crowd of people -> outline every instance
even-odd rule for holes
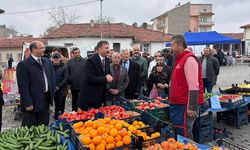
[[[20,62],[16,68],[17,80],[21,101],[21,107],[24,115],[23,116],[22,126],[28,126],[44,124],[48,125],[49,121],[49,108],[52,103],[56,104],[54,118],[57,119],[60,114],[64,112],[66,98],[70,89],[72,96],[72,111],[80,111],[87,110],[91,108],[98,108],[102,106],[115,104],[121,96],[127,99],[133,99],[143,95],[155,98],[159,96],[163,98],[169,97],[170,103],[170,117],[172,122],[176,127],[179,134],[192,138],[191,130],[200,104],[204,101],[203,96],[203,92],[212,92],[212,88],[216,81],[219,70],[219,61],[211,55],[212,51],[208,46],[204,50],[204,55],[199,59],[188,49],[184,37],[180,35],[175,35],[171,42],[171,49],[165,49],[154,53],[153,57],[149,56],[146,52],[141,53],[140,47],[134,45],[131,52],[129,49],[124,49],[120,52],[116,52],[110,49],[108,41],[99,41],[95,49],[95,53],[87,58],[82,58],[79,47],[72,50],[73,57],[69,60],[62,55],[60,49],[56,48],[52,50],[51,58],[44,58],[45,45],[39,41],[35,41],[30,44],[30,49],[31,55],[26,59]]]

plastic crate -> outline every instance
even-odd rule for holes
[[[207,114],[201,115],[198,117],[196,119],[193,126],[199,129],[205,127],[212,127],[213,119],[213,118],[212,114],[213,116],[212,112],[208,112]]]
[[[234,102],[230,99],[229,98],[228,102],[220,102],[220,103],[223,109],[224,108],[230,109],[235,108],[245,103],[245,102],[244,98],[241,99]]]
[[[167,121],[170,120],[170,116],[169,107],[164,107],[166,108],[162,108],[150,109],[146,110],[148,113],[152,115],[161,120]]]
[[[205,128],[196,129],[198,128],[193,128],[193,138],[195,142],[202,143],[209,142],[213,140],[213,136],[212,134],[213,132],[212,127],[203,127]]]
[[[77,140],[76,144],[77,142],[76,147],[75,149],[78,150],[91,150],[89,148],[83,145],[79,138],[78,136],[76,142]],[[112,150],[129,150],[133,149],[133,145],[131,141],[131,144],[122,146],[120,147],[118,147]],[[134,141],[133,137],[132,136],[132,141]]]
[[[211,108],[211,106],[210,97],[207,101],[206,99],[202,105],[201,104],[199,108],[200,114],[204,114],[202,113],[206,112],[207,109]]]
[[[247,105],[241,107],[239,107],[232,110],[230,110],[223,112],[217,112],[217,122],[220,122],[222,120],[227,123],[233,125],[237,128],[239,129],[241,125],[247,125],[248,123],[248,114]]]
[[[142,132],[146,132],[149,136],[153,133],[158,132],[162,135],[161,136],[157,138],[147,139],[149,140],[144,140],[142,136],[139,136],[135,135],[135,143],[132,144],[134,144],[136,149],[140,149],[140,150],[144,148],[154,144],[156,143],[160,143],[168,139],[169,138],[171,138],[167,135],[169,134],[163,134],[165,133],[161,131],[164,129],[162,129],[158,126],[151,126],[147,127],[141,130]]]
[[[229,134],[227,130],[226,129],[226,128],[223,129],[213,128],[213,140],[221,139],[226,138],[230,135],[227,134]]]
[[[246,149],[239,146],[226,140],[227,139],[220,139],[216,141],[216,144],[221,147],[230,149],[235,150],[246,150]]]
[[[232,87],[223,89],[222,90],[219,86],[219,90],[221,94],[238,94],[240,91],[240,89],[233,84],[232,83]]]

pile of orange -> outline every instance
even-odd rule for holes
[[[163,142],[160,144],[155,144],[152,146],[150,146],[146,149],[149,150],[161,149],[166,150],[181,150],[185,149],[190,150],[198,150],[198,147],[195,145],[188,143],[189,144],[184,144],[181,142],[174,140],[176,139],[170,138],[168,140]]]
[[[124,121],[111,119],[109,118],[105,118],[103,119],[99,119],[94,121],[90,120],[84,123],[83,122],[79,122],[74,124],[73,127],[76,132],[80,134],[79,138],[82,143],[86,146],[90,148],[90,150],[99,150],[112,149],[123,146],[123,145],[127,145],[131,143],[131,133],[129,130],[128,132],[126,128],[123,128]]]

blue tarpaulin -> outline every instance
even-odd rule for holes
[[[187,45],[200,45],[217,44],[237,44],[241,42],[241,40],[239,39],[228,37],[218,33],[216,31],[212,31],[210,32],[185,32],[184,34],[185,40],[186,38]],[[167,42],[166,45],[166,47],[170,47],[171,46],[170,42]]]

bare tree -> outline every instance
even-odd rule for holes
[[[14,36],[15,36],[19,33],[18,32],[15,28],[11,26],[7,27],[6,25],[0,25],[0,36],[8,36],[10,34]]]
[[[81,17],[77,15],[76,14],[71,12],[72,13],[67,13],[63,8],[59,7],[59,8],[48,12],[49,16],[49,17],[51,20],[53,24],[53,26],[59,27],[64,24],[69,24],[74,23]]]
[[[114,22],[114,18],[107,16],[106,16],[101,19],[100,16],[95,19],[94,20],[95,23],[100,24],[102,22],[104,24],[109,24],[113,22]]]
[[[45,30],[41,35],[40,33],[40,37],[44,37],[45,36],[51,32],[55,31],[58,28],[64,24],[69,24],[76,23],[76,21],[81,17],[72,12],[70,13],[66,12],[63,8],[60,7],[56,9],[48,12],[50,20],[51,20],[52,24],[52,25],[45,29]]]

